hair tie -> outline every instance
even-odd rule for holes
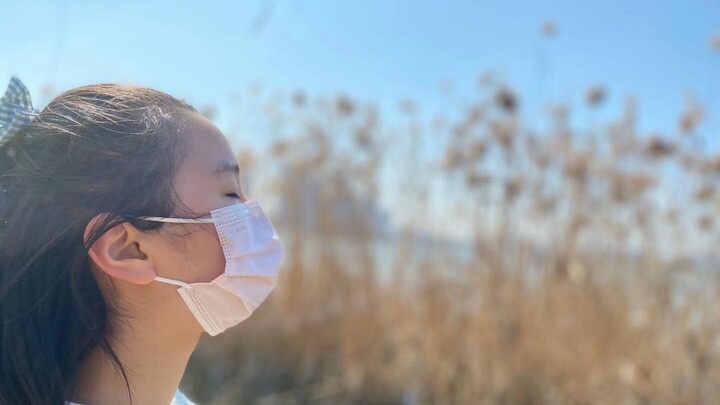
[[[0,138],[1,138],[29,123],[40,113],[33,108],[30,94],[26,86],[15,76],[12,77],[5,93],[0,100]]]

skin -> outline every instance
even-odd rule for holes
[[[107,302],[120,310],[117,318],[110,317],[110,342],[127,371],[135,404],[170,404],[203,330],[177,292],[178,287],[153,280],[156,275],[190,283],[211,281],[224,272],[225,258],[213,224],[166,224],[160,232],[143,233],[127,222],[109,230],[92,246],[89,253],[95,277]],[[190,147],[173,180],[178,199],[191,210],[209,217],[209,211],[248,200],[242,192],[238,173],[229,171],[213,174],[214,170],[224,162],[236,165],[237,161],[228,140],[220,130],[202,116],[192,113],[183,134]],[[83,362],[74,379],[76,387],[68,400],[87,405],[128,404],[125,382],[99,346]],[[97,216],[89,222],[86,232],[101,217]]]

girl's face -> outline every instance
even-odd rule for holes
[[[204,117],[195,114],[189,121],[184,133],[189,149],[188,154],[180,166],[174,181],[174,188],[181,205],[177,217],[194,217],[200,214],[204,217],[210,217],[209,211],[229,205],[248,201],[241,190],[238,164],[227,139],[219,129]],[[157,268],[157,275],[187,282],[209,282],[224,272],[225,261],[214,224],[183,224],[165,223],[162,235],[167,236],[167,240],[157,246],[162,254],[158,259]],[[185,206],[189,212],[181,211]]]
[[[200,335],[202,328],[194,318],[177,291],[178,287],[152,280],[156,275],[189,283],[210,282],[224,272],[225,258],[213,223],[201,224],[187,224],[165,223],[161,231],[148,233],[140,232],[132,225],[125,223],[117,226],[105,233],[93,246],[90,251],[96,273],[96,277],[105,293],[111,284],[115,292],[110,295],[114,303],[134,314],[141,313],[143,321],[172,333],[178,337]],[[209,211],[229,205],[248,201],[241,190],[237,161],[227,139],[221,131],[209,121],[198,114],[193,114],[188,121],[183,135],[189,151],[179,167],[174,180],[174,188],[181,205],[177,217],[194,217],[200,214],[209,218]]]

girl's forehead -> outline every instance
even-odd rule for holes
[[[219,166],[223,165],[228,168],[227,162],[237,162],[227,138],[216,126],[202,116],[190,118],[191,122],[187,122],[182,132],[187,149],[186,153],[174,177],[173,186],[180,201],[194,213],[207,213],[211,210],[225,206],[229,202],[226,194],[235,191],[238,176],[228,174],[227,169],[220,174],[216,174]]]
[[[232,149],[228,140],[224,134],[213,124],[203,117],[198,116],[190,119],[185,127],[184,132],[185,139],[189,145],[185,161],[186,164],[193,166],[197,169],[204,168],[208,174],[212,174],[219,162],[230,160],[234,162],[235,158]]]

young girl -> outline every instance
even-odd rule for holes
[[[0,389],[0,404],[190,404],[178,388],[189,358],[203,332],[214,336],[243,321],[262,303],[276,284],[282,249],[278,235],[258,203],[247,198],[240,189],[238,164],[224,134],[187,103],[150,88],[102,84],[80,87],[61,94],[39,112],[33,109],[26,87],[14,76],[0,104]]]

